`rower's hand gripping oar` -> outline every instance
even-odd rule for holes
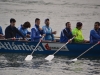
[[[74,62],[77,61],[77,59],[90,50],[97,45],[100,44],[100,42],[99,42],[95,44],[91,47],[85,51],[77,57],[75,59],[69,60]]]
[[[39,42],[34,49],[30,55],[26,55],[28,56],[24,59],[27,61],[28,61],[32,60],[33,56],[32,55],[36,49],[37,48],[44,37],[43,35]]]
[[[44,59],[50,61],[54,58],[54,54],[55,54],[59,51],[67,44],[75,38],[74,36],[72,39],[71,39],[67,42],[61,47],[53,54],[51,55],[49,55]]]

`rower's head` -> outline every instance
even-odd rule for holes
[[[38,18],[35,19],[35,24],[39,26],[40,24],[40,19]]]
[[[23,28],[25,28],[26,29],[31,27],[30,21],[29,23],[28,21],[23,24]]]
[[[13,28],[15,26],[16,20],[13,18],[11,18],[10,20],[10,24]]]
[[[46,26],[49,26],[50,23],[48,18],[44,20],[46,21],[45,22]]]
[[[65,24],[66,28],[71,28],[71,24],[72,23],[68,22]]]
[[[80,22],[77,22],[76,27],[77,29],[81,30],[82,29],[82,25],[84,25]]]
[[[95,22],[94,27],[94,29],[98,30],[100,27],[100,23],[99,22]]]

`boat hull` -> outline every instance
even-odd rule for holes
[[[31,53],[37,44],[37,42],[32,42],[20,41],[16,41],[4,40],[0,40],[0,53]],[[92,46],[94,45],[92,44],[68,44],[60,50],[56,55],[60,55],[73,56],[77,56],[84,52],[85,51]],[[50,42],[48,43],[40,43],[40,44],[37,49],[36,49],[34,53],[37,54],[46,54],[47,55],[52,54],[64,44],[65,43],[54,43]],[[82,56],[100,57],[100,45],[99,44],[93,48],[89,51]]]

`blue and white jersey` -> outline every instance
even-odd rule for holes
[[[61,31],[60,40],[61,43],[66,43],[67,41],[73,37],[72,32],[71,33],[70,29],[66,28]]]
[[[46,26],[46,25],[42,27],[44,34],[46,34],[46,37],[45,35],[44,40],[54,41],[54,35],[52,33],[52,28],[48,26]]]
[[[41,30],[40,32],[39,27],[40,26],[35,25],[34,26],[31,30],[31,41],[38,42],[40,39],[41,38],[43,37],[40,35],[43,35],[43,31]]]
[[[94,29],[90,31],[90,43],[98,43],[96,42],[100,41],[100,29],[96,31],[95,29]]]
[[[18,26],[18,29],[22,34],[25,38],[27,34],[31,34],[30,33],[27,29],[22,27],[22,26],[21,24],[19,28]],[[18,35],[17,35],[18,38],[22,37]]]

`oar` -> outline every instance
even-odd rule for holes
[[[99,42],[95,44],[85,51],[77,57],[75,59],[69,60],[74,62],[77,61],[79,57],[80,57],[87,52],[100,43],[100,42]]]
[[[67,44],[72,40],[74,39],[74,37],[67,42],[61,47],[53,54],[51,55],[49,55],[44,59],[50,61],[55,57],[53,56],[59,51]]]
[[[28,61],[32,60],[33,56],[32,55],[36,49],[39,45],[41,41],[44,37],[43,35],[41,39],[34,49],[30,55],[26,55],[28,56],[24,59],[27,61]]]

